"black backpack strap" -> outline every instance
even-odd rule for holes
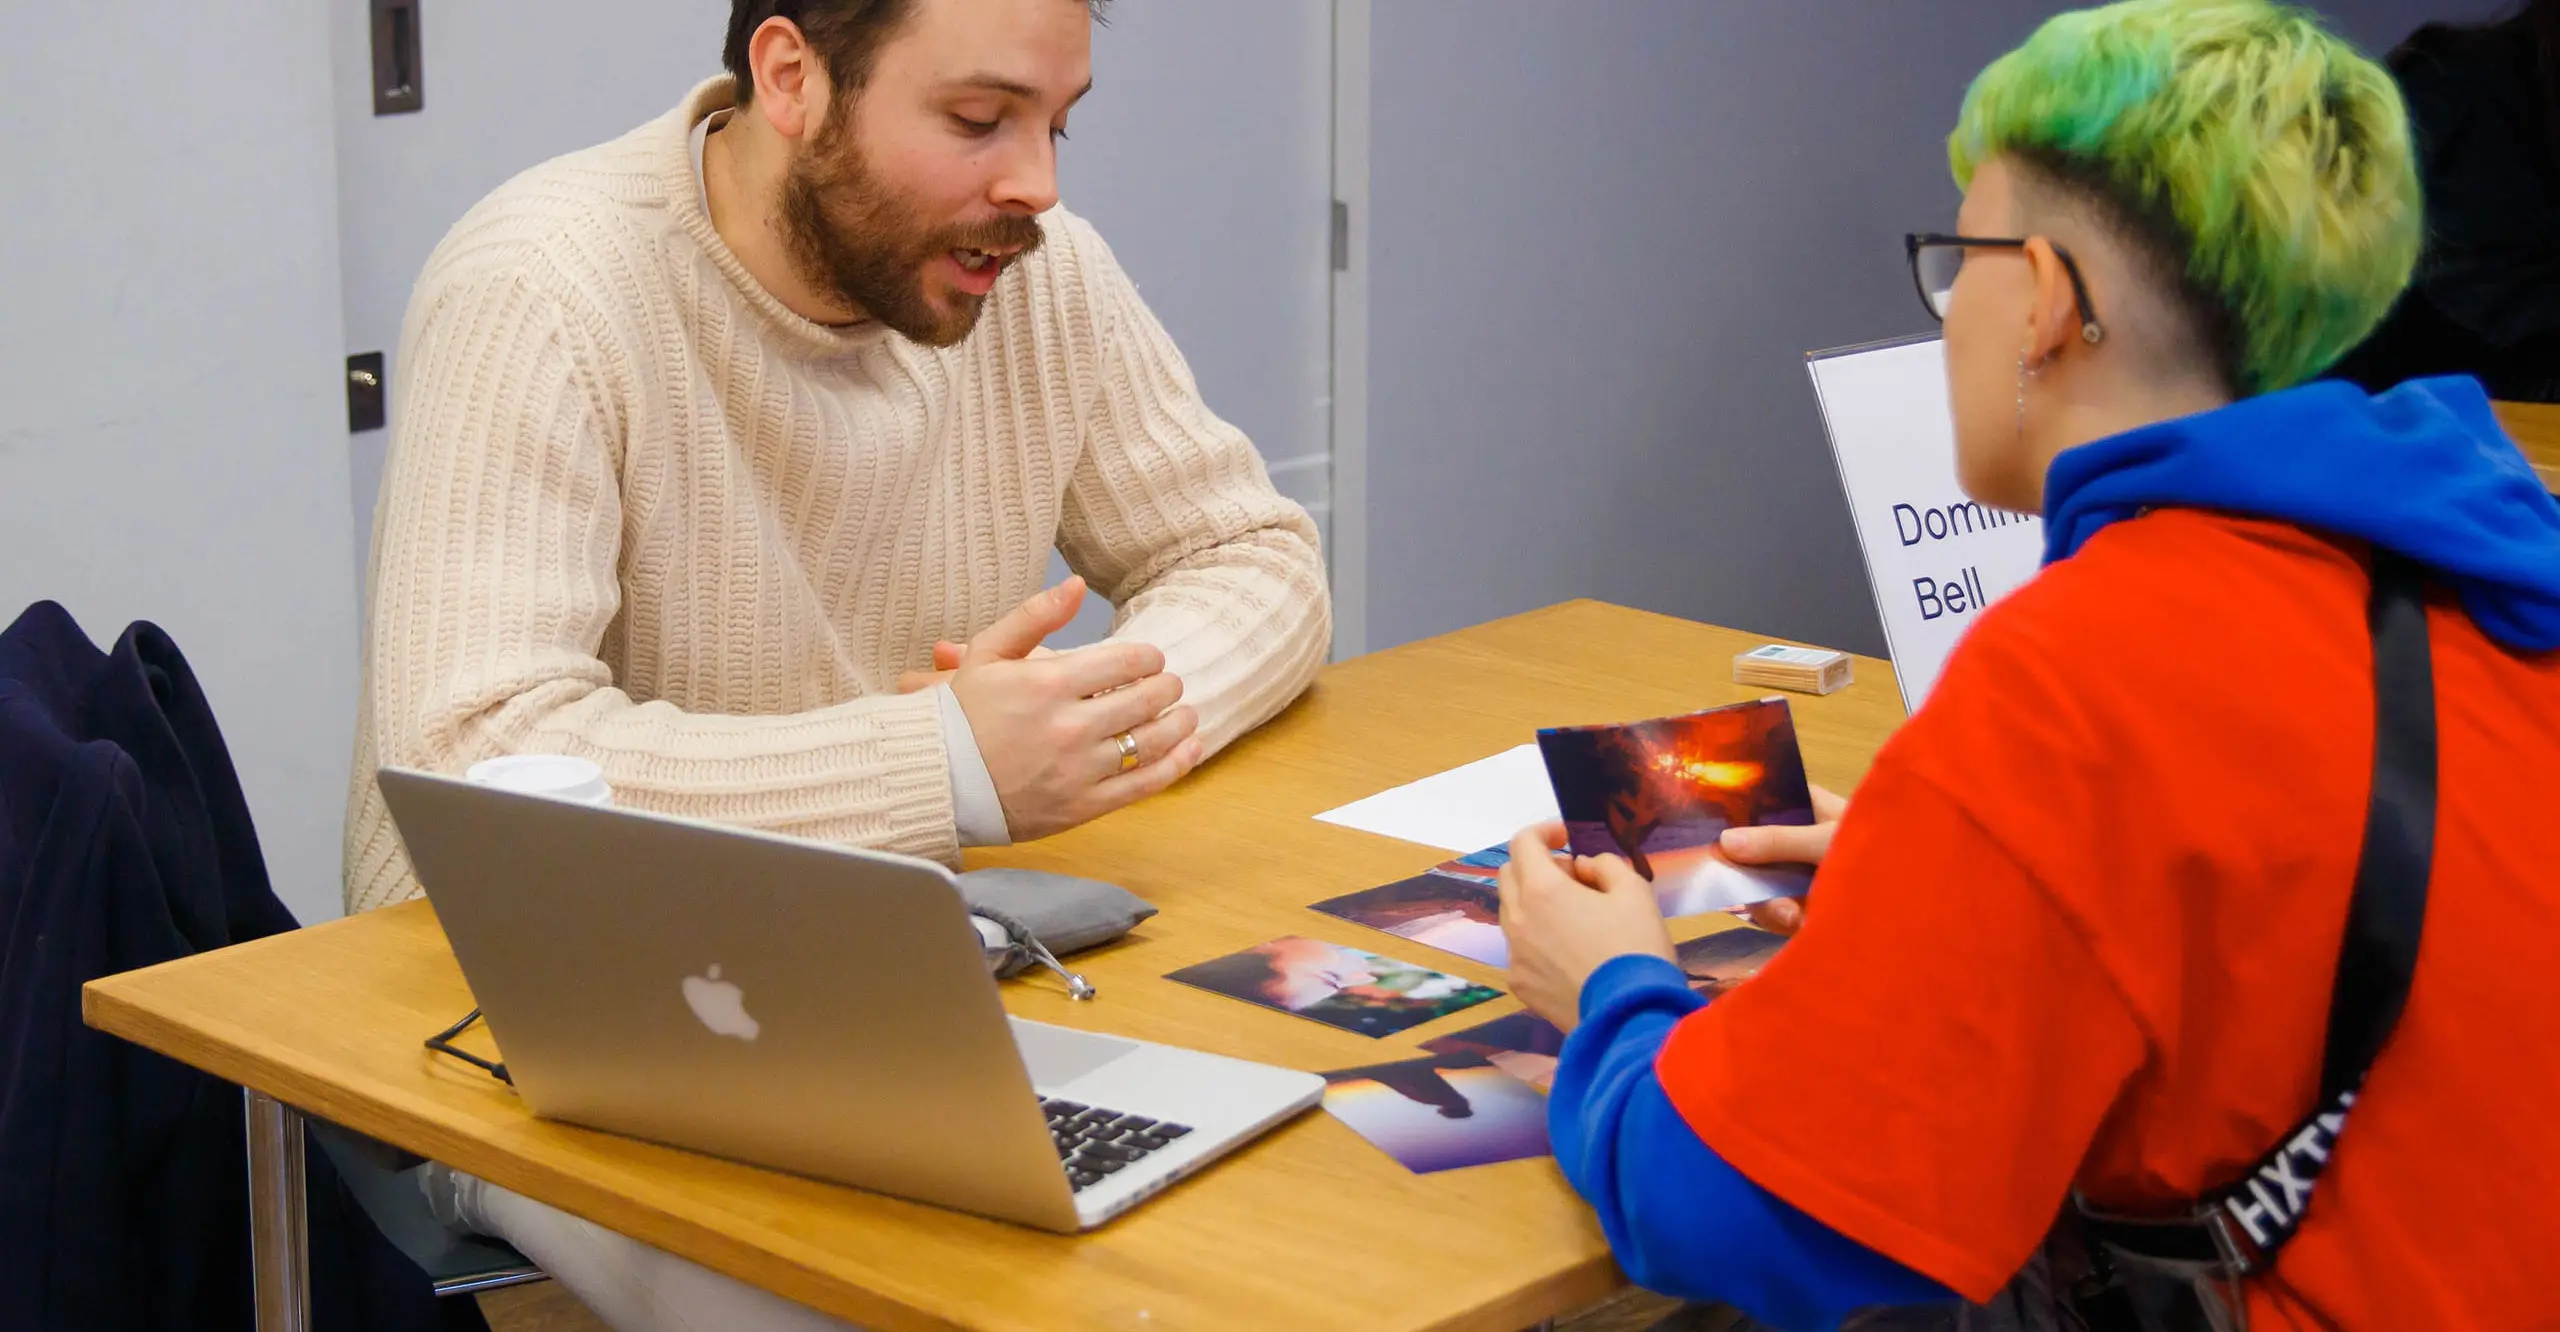
[[[2080,1207],[2090,1240],[2130,1256],[2179,1263],[2222,1263],[2242,1275],[2264,1270],[2296,1231],[2366,1076],[2397,1023],[2412,984],[2423,927],[2432,858],[2438,783],[2436,716],[2422,571],[2402,556],[2376,549],[2369,620],[2373,645],[2376,718],[2374,773],[2361,851],[2347,913],[2327,1028],[2319,1095],[2313,1111],[2277,1141],[2240,1180],[2210,1192],[2188,1216],[2156,1219],[2115,1217]]]

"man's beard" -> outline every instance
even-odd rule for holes
[[[802,276],[849,306],[916,342],[939,347],[957,344],[975,328],[986,298],[948,287],[939,306],[928,296],[926,269],[957,248],[1028,253],[1042,244],[1043,232],[1034,218],[1008,213],[972,226],[936,226],[923,222],[915,205],[873,174],[842,120],[831,120],[793,161],[781,188],[780,215],[789,251]]]

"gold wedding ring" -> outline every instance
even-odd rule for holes
[[[1120,754],[1119,771],[1126,773],[1139,767],[1139,747],[1132,733],[1124,732],[1114,738]]]

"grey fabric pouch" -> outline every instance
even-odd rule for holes
[[[1092,988],[1057,963],[1056,959],[1115,940],[1158,911],[1153,905],[1113,884],[1066,875],[1012,868],[989,868],[957,875],[957,882],[971,912],[1004,928],[1011,942],[1002,949],[989,948],[989,963],[999,977],[1009,978],[1035,965],[1049,966],[1067,979],[1079,998],[1089,997]]]

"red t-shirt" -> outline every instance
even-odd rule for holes
[[[2371,780],[2373,698],[2362,549],[2277,523],[2167,509],[2113,525],[1985,614],[1956,652],[1929,702],[1888,744],[1856,797],[1817,882],[1806,929],[1757,979],[1679,1025],[1656,1065],[1670,1099],[1709,1146],[1749,1177],[1836,1230],[1974,1300],[1990,1297],[2031,1254],[2075,1185],[2108,1210],[2155,1213],[2239,1176],[2312,1106],[2333,977]],[[2249,1295],[2255,1327],[2403,1328],[2560,1327],[2548,1253],[2560,1232],[2560,844],[2560,654],[2511,655],[2481,635],[2439,588],[2430,615],[2439,728],[2440,794],[2430,897],[2414,989],[2293,1242]]]

